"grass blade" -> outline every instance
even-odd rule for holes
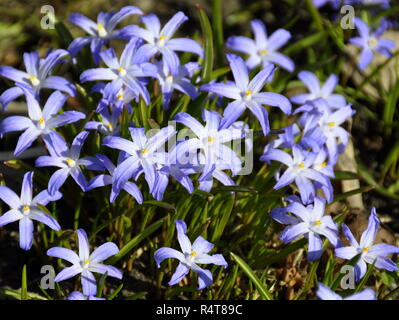
[[[267,288],[264,287],[259,279],[245,261],[233,253],[230,253],[233,258],[241,268],[254,284],[257,289],[264,300],[273,300],[273,299],[272,295],[268,292]]]

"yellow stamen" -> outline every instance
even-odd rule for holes
[[[264,56],[268,54],[268,51],[266,50],[262,50],[259,52],[261,56]]]
[[[148,153],[148,149],[147,148],[143,148],[141,151],[142,154],[144,154]]]
[[[364,253],[365,252],[367,252],[371,249],[368,247],[367,247],[363,248]]]
[[[120,75],[122,76],[126,75],[127,72],[126,71],[123,67],[119,67],[118,70]]]
[[[305,167],[304,163],[301,163],[297,166],[299,166],[299,168],[303,169]]]
[[[321,169],[322,168],[326,167],[327,163],[325,162],[324,162],[320,164]]]
[[[26,212],[30,210],[30,207],[25,205],[24,207],[23,205],[23,211]]]
[[[194,257],[198,254],[194,251],[192,251],[190,254],[191,257]]]
[[[335,126],[335,122],[329,122],[326,124],[330,127],[334,127]]]
[[[211,143],[215,140],[214,137],[208,137],[207,141]]]
[[[85,261],[85,265],[89,264],[89,259],[86,259]]]
[[[369,46],[373,47],[374,46],[377,44],[377,40],[375,39],[370,39],[369,42]]]
[[[165,40],[165,35],[161,35],[159,39],[160,40],[162,41]]]
[[[251,90],[247,90],[245,94],[247,96],[251,96],[252,95],[252,91]]]
[[[46,122],[45,121],[43,117],[41,117],[38,122],[39,122],[40,125],[42,125]]]
[[[319,226],[323,224],[322,223],[319,219],[318,221],[315,221],[315,225]]]
[[[65,160],[69,166],[74,166],[75,165],[75,161],[73,160],[74,159],[68,158]]]
[[[98,33],[100,37],[103,37],[107,35],[107,32],[104,26],[105,25],[99,24],[97,24]]]
[[[123,100],[124,98],[124,94],[123,93],[119,93],[118,95],[117,93],[117,99],[119,100]]]
[[[32,84],[32,85],[36,86],[40,84],[40,80],[35,76],[34,75],[30,75],[28,78]]]

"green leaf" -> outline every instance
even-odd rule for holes
[[[140,233],[126,244],[118,253],[111,258],[109,259],[107,263],[113,265],[127,254],[142,241],[148,237],[162,226],[164,219],[161,219],[152,224],[142,232]]]
[[[388,99],[385,105],[384,111],[383,114],[383,120],[385,124],[389,124],[393,122],[393,120],[396,108],[399,98],[399,79],[397,79],[395,85],[390,89]],[[389,136],[391,135],[392,127],[388,126],[389,127],[385,127],[385,133],[388,137]]]
[[[100,279],[99,282],[97,289],[97,297],[102,297],[102,294],[105,283],[106,277],[107,279],[108,272],[104,272],[106,273],[102,274]]]
[[[175,207],[170,204],[166,202],[153,200],[143,201],[142,205],[148,205],[160,207],[171,211],[175,211],[176,209]]]
[[[213,34],[211,25],[207,16],[204,10],[197,4],[196,8],[198,12],[204,41],[204,60],[201,78],[203,83],[210,83],[212,73],[214,56],[213,39]]]
[[[255,286],[264,300],[273,300],[273,296],[269,293],[267,288],[265,288],[259,279],[245,261],[233,253],[232,252],[230,253],[233,258],[241,268],[247,276],[248,276]]]
[[[28,300],[27,287],[27,278],[26,267],[26,263],[23,267],[22,272],[22,277],[21,294],[21,300]]]
[[[374,269],[375,262],[375,260],[371,266],[370,264],[366,273],[357,286],[355,290],[355,292],[358,292],[363,289],[363,288],[366,284]]]
[[[334,199],[329,205],[330,205],[333,203],[341,201],[351,196],[361,193],[365,193],[369,191],[374,189],[374,186],[366,186],[364,187],[363,187],[353,190],[337,195]]]
[[[338,171],[334,171],[335,175],[336,176],[332,179],[335,180],[358,180],[359,178],[359,176],[355,173],[347,171],[342,171],[336,170]]]
[[[223,52],[224,44],[223,27],[222,4],[222,0],[213,0],[212,3],[212,19],[213,29],[215,37],[215,49],[217,61],[218,66],[221,66],[223,62],[223,56],[224,58]]]
[[[213,192],[216,193],[223,191],[226,192],[236,192],[253,193],[258,193],[257,190],[252,189],[242,186],[220,186],[213,189]]]
[[[148,292],[139,292],[131,296],[127,297],[126,296],[126,300],[136,300],[140,298],[145,296]]]
[[[119,285],[117,289],[110,295],[109,295],[107,299],[109,300],[113,300],[119,293],[122,289],[123,288],[123,284]]]

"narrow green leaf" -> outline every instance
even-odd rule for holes
[[[204,10],[197,3],[196,8],[199,15],[202,32],[204,41],[204,63],[201,78],[203,83],[207,83],[210,82],[212,73],[214,56],[213,39],[213,34],[211,25],[207,16]]]
[[[135,294],[126,298],[126,300],[136,300],[140,298],[145,296],[148,292],[139,292]]]
[[[334,199],[329,205],[330,205],[333,203],[341,201],[351,196],[361,193],[365,193],[369,191],[374,189],[374,186],[366,186],[364,187],[363,187],[353,190],[337,195]]]
[[[117,289],[110,295],[109,295],[107,299],[109,300],[113,300],[119,293],[122,289],[123,288],[123,284],[119,285]]]
[[[164,219],[161,219],[152,224],[142,232],[140,233],[126,244],[117,254],[109,259],[107,263],[113,265],[127,254],[142,241],[152,234],[153,233],[160,228],[164,221]]]
[[[363,288],[366,284],[369,278],[374,270],[375,260],[371,266],[370,264],[366,273],[357,286],[355,290],[355,292],[358,292],[363,289]]]
[[[224,42],[223,27],[222,4],[222,0],[213,0],[212,3],[212,19],[213,29],[215,37],[215,49],[217,61],[217,66],[221,66],[223,62],[223,54]]]
[[[264,300],[273,300],[272,296],[268,291],[262,284],[259,279],[245,261],[233,253],[232,252],[230,253],[233,258],[241,268],[247,276],[248,276],[255,286]]]
[[[23,267],[22,272],[22,277],[21,294],[21,300],[28,300],[27,287],[27,280],[26,263]]]
[[[142,205],[148,205],[160,207],[171,211],[175,211],[176,209],[175,207],[170,204],[166,202],[153,200],[143,201]]]

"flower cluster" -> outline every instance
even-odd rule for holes
[[[287,243],[302,235],[308,238],[308,260],[319,259],[323,251],[323,236],[335,247],[335,255],[348,260],[360,254],[356,267],[357,281],[365,275],[366,263],[374,263],[377,268],[397,270],[396,266],[387,256],[398,251],[397,247],[374,243],[379,224],[374,208],[367,228],[359,244],[345,225],[341,228],[351,244],[346,247],[340,242],[338,225],[325,212],[325,204],[333,201],[334,193],[331,181],[338,158],[348,144],[349,134],[342,125],[356,113],[341,94],[334,93],[339,79],[333,73],[322,85],[314,72],[302,71],[297,75],[310,91],[289,98],[265,88],[276,76],[275,70],[280,67],[291,74],[295,69],[294,61],[278,51],[292,38],[289,31],[280,28],[268,37],[265,25],[259,19],[251,22],[255,40],[242,36],[231,36],[225,45],[230,49],[247,55],[247,60],[230,52],[226,56],[234,81],[227,81],[223,78],[204,81],[199,73],[204,57],[204,51],[200,43],[191,39],[174,37],[177,30],[188,18],[183,12],[178,12],[162,27],[157,15],[149,14],[141,17],[141,25],[129,25],[117,30],[117,25],[128,16],[144,14],[135,6],[126,6],[118,11],[99,14],[96,22],[78,13],[71,14],[68,21],[84,30],[87,34],[73,40],[67,50],[57,49],[40,58],[38,52],[24,53],[25,72],[6,66],[0,66],[0,75],[15,82],[15,86],[2,93],[0,102],[4,110],[11,101],[23,96],[27,103],[27,116],[9,116],[0,123],[0,136],[13,132],[21,132],[13,154],[18,157],[37,140],[43,143],[48,153],[35,159],[35,167],[56,167],[48,182],[47,189],[33,197],[33,172],[25,173],[20,197],[7,187],[0,185],[0,197],[10,208],[0,219],[0,227],[19,220],[20,247],[28,251],[33,245],[34,221],[38,221],[57,231],[63,228],[43,207],[62,198],[62,187],[71,176],[83,193],[110,186],[110,203],[114,202],[123,190],[141,204],[148,198],[140,181],[142,176],[148,188],[148,194],[159,201],[163,199],[171,177],[190,194],[197,188],[210,193],[215,180],[226,186],[236,185],[233,179],[242,169],[242,160],[231,143],[242,140],[252,145],[248,132],[259,124],[264,137],[270,134],[268,107],[278,107],[283,114],[296,116],[298,121],[283,128],[283,133],[266,145],[261,160],[269,164],[273,161],[281,163],[275,175],[277,182],[274,189],[295,185],[301,197],[286,197],[287,207],[272,210],[271,217],[286,226],[280,238]],[[81,274],[82,293],[75,291],[69,296],[70,300],[97,300],[97,283],[93,272],[121,279],[123,275],[117,268],[101,263],[119,252],[117,245],[109,241],[90,253],[87,233],[78,228],[79,255],[67,248],[55,247],[46,251],[49,256],[64,259],[72,264],[57,275],[55,281],[59,282]],[[191,245],[184,220],[175,220],[181,252],[164,246],[153,254],[157,265],[167,258],[176,258],[180,262],[168,285],[179,283],[191,270],[198,274],[199,290],[210,286],[213,280],[211,271],[200,268],[198,264],[212,264],[227,267],[227,263],[221,254],[208,255],[214,245],[200,236]],[[174,103],[173,96],[179,94],[191,100],[206,96],[210,102],[215,96],[222,113],[209,108],[202,108],[202,122],[191,115],[189,110],[174,113],[173,121],[184,128],[178,131],[174,123],[157,130],[147,130],[130,120],[144,107],[160,106],[165,115]],[[376,51],[390,56],[391,42],[379,38],[384,29],[372,34],[362,21],[357,18],[356,23],[360,36],[349,41],[363,48],[359,68],[367,67]],[[89,44],[95,68],[80,71],[79,84],[53,74],[58,66],[65,63],[78,64],[81,50]],[[67,97],[76,95],[77,88],[96,82],[90,87],[93,96],[100,96],[93,112],[60,111],[68,106]],[[86,154],[85,146],[91,135],[99,139],[99,153]],[[85,120],[81,130],[69,141],[64,127]],[[110,44],[114,38],[126,42],[120,56]],[[239,120],[247,109],[258,122]],[[199,61],[187,61],[178,55],[184,51]],[[336,296],[321,285],[320,297]],[[44,89],[54,90],[43,103],[41,93]],[[190,136],[180,137],[190,130]],[[299,105],[293,112],[292,104]]]

